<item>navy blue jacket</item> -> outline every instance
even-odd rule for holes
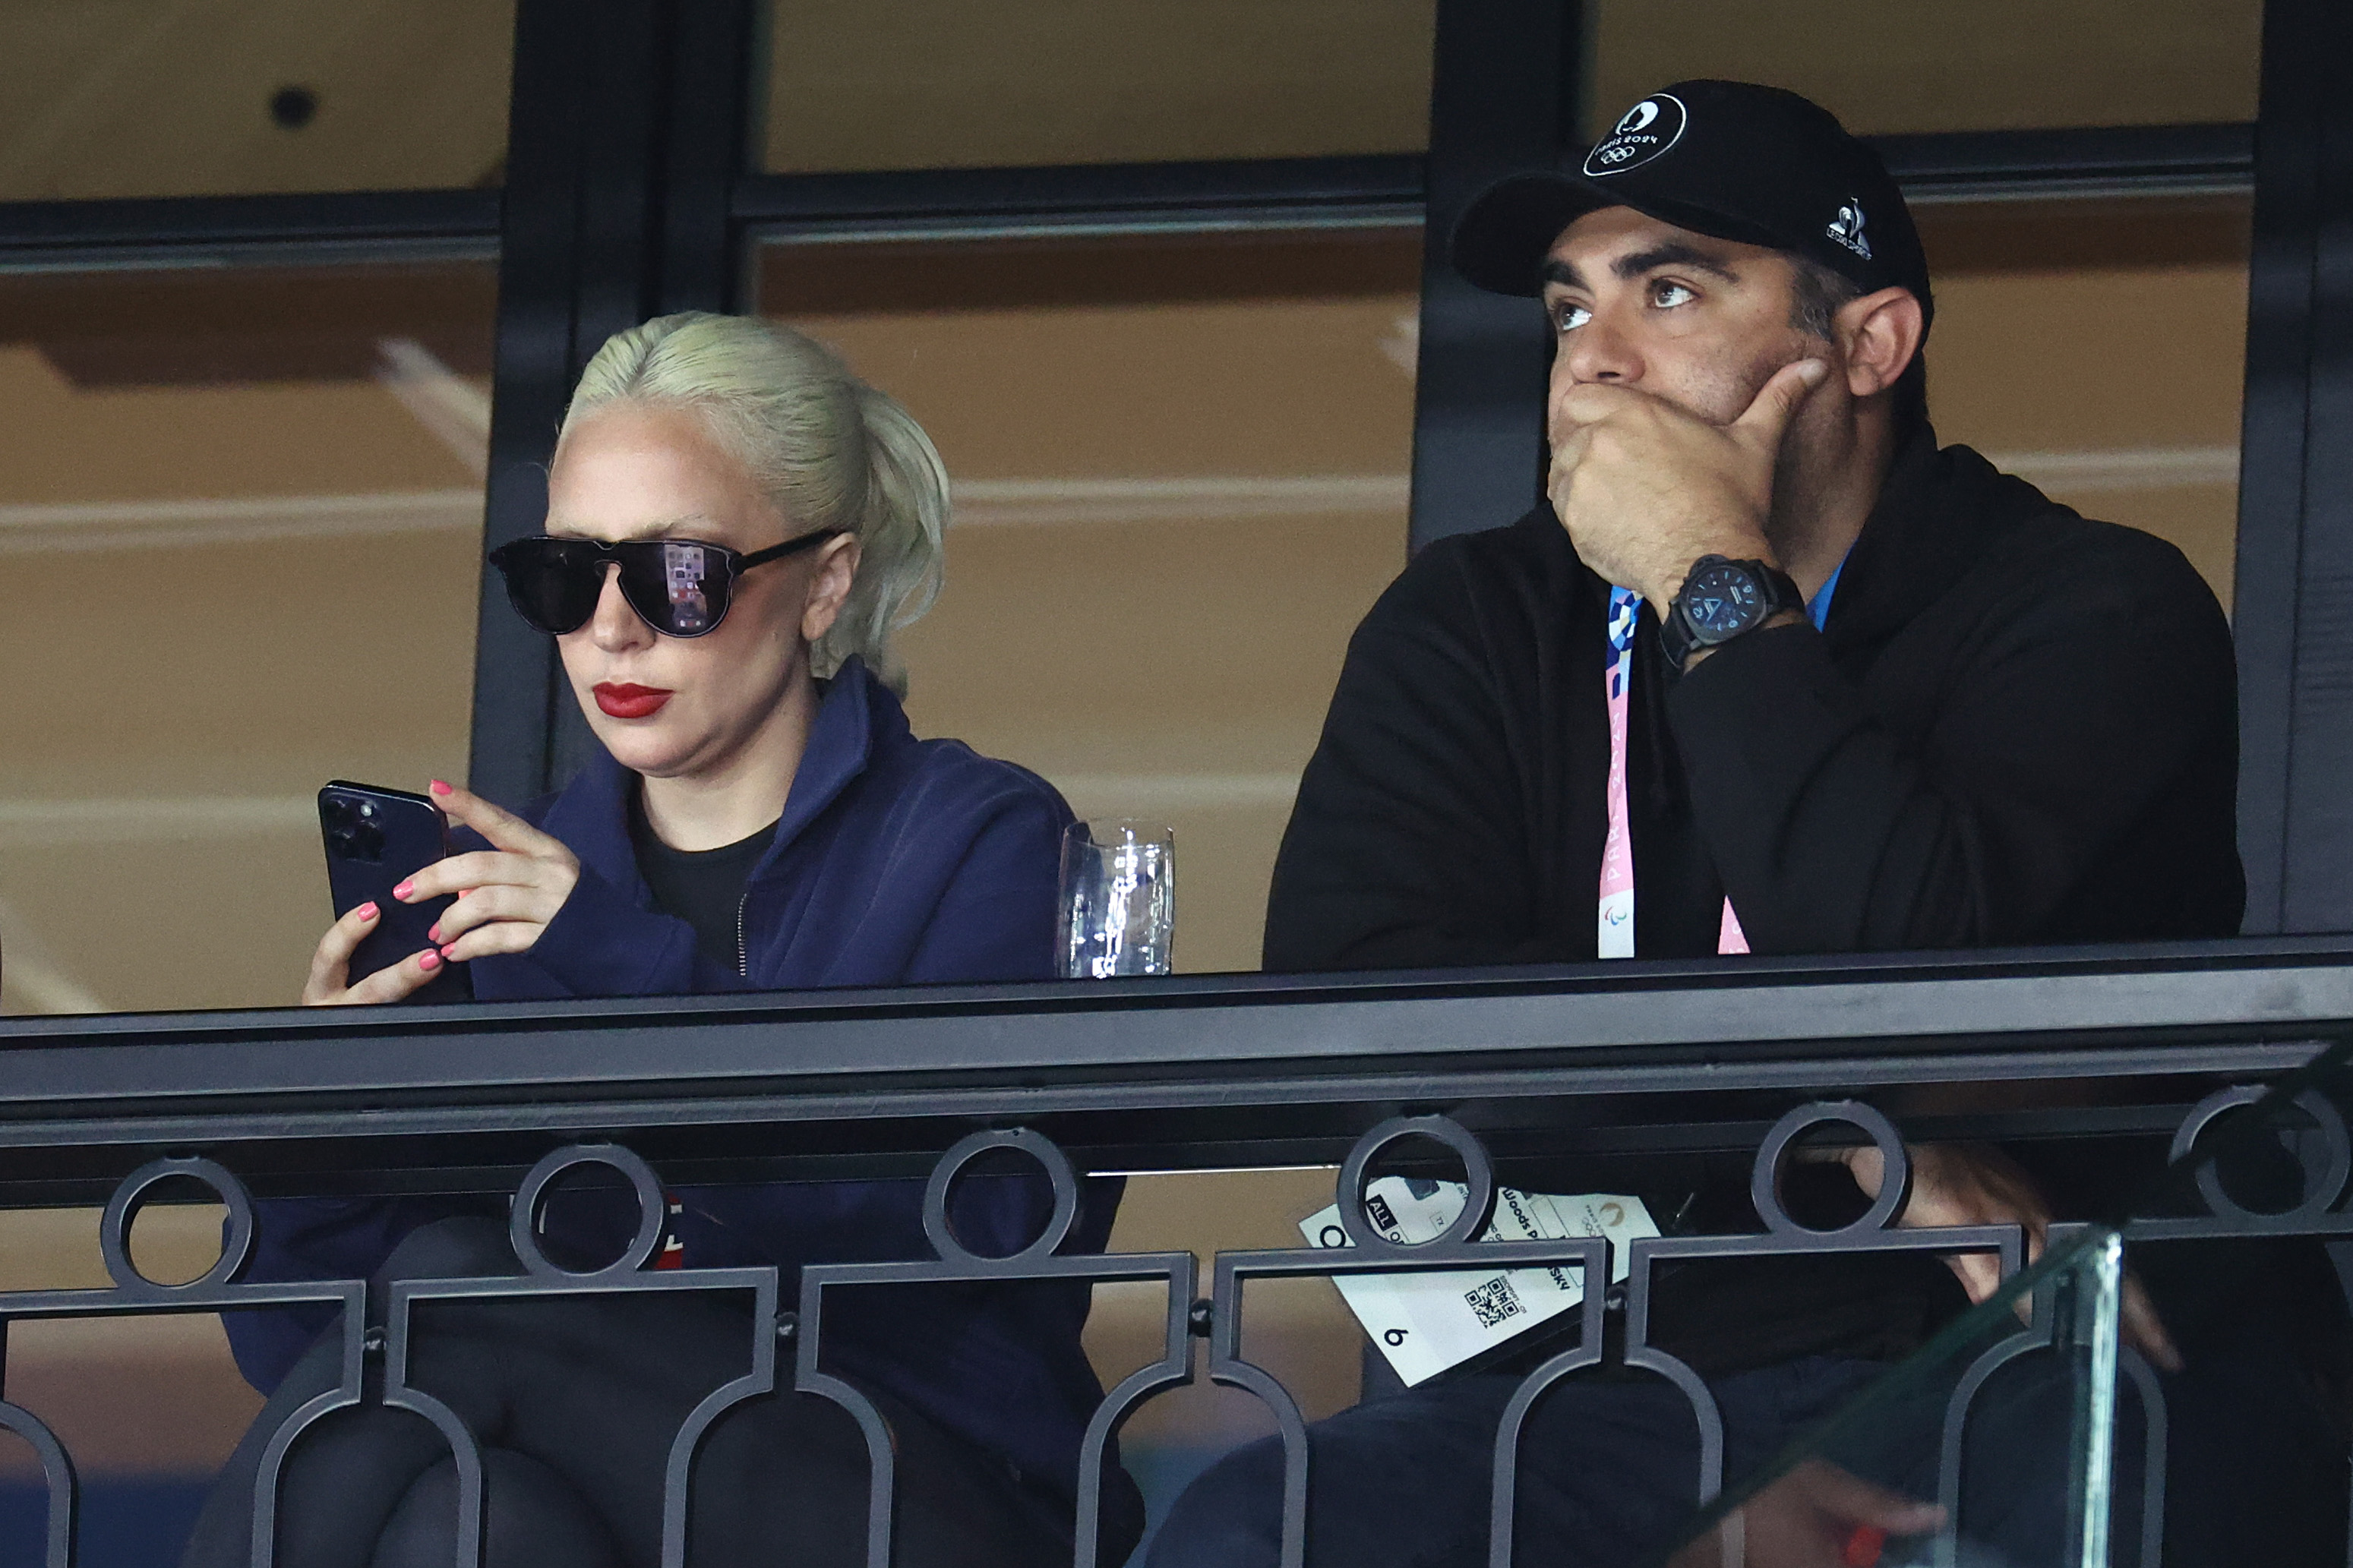
[[[742,905],[742,963],[731,969],[699,954],[691,926],[651,909],[628,831],[633,775],[600,750],[569,787],[523,814],[575,850],[583,868],[574,893],[529,953],[482,958],[470,965],[480,1000],[1029,980],[1051,977],[1059,839],[1071,816],[1051,785],[951,740],[916,741],[896,698],[853,659],[828,685],[772,847],[753,870]],[[828,1297],[826,1367],[888,1391],[1059,1490],[1074,1489],[1079,1440],[1102,1392],[1079,1342],[1089,1300],[1084,1284],[869,1289]],[[784,1264],[788,1304],[800,1262],[918,1259],[934,1256],[921,1228],[919,1180],[680,1188],[673,1231],[691,1268]],[[450,1199],[300,1199],[264,1202],[250,1280],[370,1276],[416,1226],[483,1205]],[[954,1219],[960,1237],[983,1254],[1013,1251],[1040,1231],[1051,1206],[1043,1180],[979,1175],[960,1184]],[[267,1392],[326,1326],[329,1309],[228,1314],[229,1339],[247,1378]],[[1068,1249],[1100,1251],[1106,1243],[1119,1184],[1092,1181]]]

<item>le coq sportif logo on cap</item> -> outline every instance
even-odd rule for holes
[[[1684,105],[1675,96],[1662,93],[1640,101],[1619,121],[1610,133],[1588,153],[1582,170],[1589,177],[1620,174],[1651,161],[1674,147],[1685,129],[1687,116]]]
[[[1826,227],[1826,236],[1865,260],[1871,259],[1873,255],[1864,228],[1864,215],[1860,200],[1850,195]]]

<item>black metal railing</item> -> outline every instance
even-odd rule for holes
[[[369,1401],[417,1413],[440,1430],[459,1469],[459,1563],[480,1561],[484,1484],[478,1433],[407,1376],[422,1303],[636,1292],[750,1293],[748,1369],[702,1399],[668,1447],[662,1562],[684,1564],[696,1446],[730,1408],[785,1386],[833,1400],[857,1418],[871,1460],[867,1560],[890,1562],[893,1453],[885,1417],[854,1384],[820,1368],[831,1293],[857,1286],[1057,1280],[1155,1283],[1166,1291],[1159,1357],[1116,1382],[1085,1431],[1073,1561],[1096,1563],[1105,1458],[1121,1426],[1146,1400],[1201,1378],[1250,1392],[1271,1412],[1283,1447],[1284,1563],[1305,1562],[1310,1447],[1299,1401],[1248,1352],[1242,1297],[1252,1280],[1554,1266],[1612,1279],[1610,1241],[1481,1242],[1505,1163],[1533,1155],[1747,1150],[1759,1230],[1634,1240],[1623,1291],[1586,1289],[1573,1342],[1528,1372],[1503,1419],[1492,1485],[1493,1563],[1510,1563],[1520,1426],[1546,1388],[1604,1361],[1661,1376],[1687,1397],[1702,1438],[1694,1509],[1727,1491],[1724,1429],[1704,1378],[1651,1340],[1651,1292],[1660,1267],[1687,1260],[1841,1253],[1990,1251],[2017,1278],[2028,1248],[2018,1226],[1902,1228],[1908,1139],[2122,1139],[2165,1152],[2195,1200],[2126,1217],[2132,1242],[2353,1235],[2344,1206],[2353,1160],[2337,1081],[2308,1064],[2353,1040],[2353,962],[2316,943],[1810,965],[1641,966],[1349,981],[1229,979],[1118,985],[438,1009],[0,1021],[0,1201],[81,1203],[108,1193],[100,1239],[111,1286],[0,1294],[0,1322],[237,1310],[308,1303],[341,1308],[340,1380],[280,1421],[251,1500],[256,1564],[269,1563],[279,1475],[301,1434],[327,1415]],[[791,1306],[777,1268],[650,1268],[664,1235],[666,1185],[925,1172],[926,1259],[807,1266]],[[509,1232],[521,1275],[389,1283],[245,1283],[259,1194],[511,1192]],[[1217,1252],[1203,1298],[1191,1252],[1065,1254],[1084,1172],[1161,1170],[1333,1161],[1345,1247]],[[1052,1187],[1052,1219],[1010,1257],[976,1255],[954,1234],[947,1194],[962,1173],[1013,1151],[1036,1162]],[[1462,1214],[1436,1243],[1398,1246],[1364,1219],[1366,1182],[1414,1138],[1444,1147],[1469,1190]],[[2306,1067],[2266,1108],[2294,1107],[2304,1194],[2278,1213],[2251,1207],[2225,1187],[2209,1152],[2218,1130],[2245,1127],[2265,1081]],[[543,1250],[536,1227],[550,1186],[586,1164],[619,1172],[639,1205],[629,1245],[603,1266],[567,1268]],[[157,1284],[132,1267],[129,1228],[142,1205],[192,1181],[227,1209],[221,1259],[187,1284]],[[1807,1228],[1780,1196],[1788,1161],[1826,1131],[1878,1145],[1887,1173],[1868,1212],[1828,1229]],[[78,1484],[69,1451],[31,1411],[0,1402],[0,1421],[38,1454],[48,1495],[47,1568],[73,1563]],[[2031,1324],[1976,1352],[1949,1393],[1942,1486],[1950,1502],[1968,1405],[2000,1365],[2055,1342],[2049,1303]],[[2143,1563],[2159,1561],[2164,1505],[2163,1391],[2148,1365],[2126,1352],[2153,1458],[2133,1499]],[[1922,1097],[1962,1085],[2000,1089],[1960,1110]]]

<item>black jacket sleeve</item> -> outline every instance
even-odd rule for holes
[[[1272,877],[1263,958],[1268,970],[1412,968],[1556,961],[1564,956],[1557,936],[1543,934],[1546,898],[1531,849],[1530,812],[1567,809],[1533,772],[1521,719],[1497,689],[1495,643],[1525,640],[1515,605],[1472,594],[1455,540],[1427,549],[1386,592],[1352,638],[1319,744],[1306,768]],[[1585,957],[1593,955],[1588,913]]]
[[[2173,547],[2146,534],[2069,518],[2098,547],[2046,550],[1964,639],[1915,726],[1839,669],[1823,637],[1807,626],[1770,629],[1730,642],[1678,681],[1668,712],[1688,773],[1695,817],[1754,951],[1765,952],[1866,951],[2232,934],[2245,896],[2234,844],[2235,678],[2229,630],[2211,593]]]

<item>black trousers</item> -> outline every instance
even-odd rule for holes
[[[666,1456],[686,1416],[710,1391],[749,1370],[753,1326],[749,1304],[715,1296],[654,1294],[417,1304],[412,1330],[410,1383],[455,1409],[480,1446],[485,1471],[487,1560],[491,1568],[654,1568],[659,1562]],[[702,1568],[774,1563],[863,1568],[869,1466],[863,1436],[849,1413],[818,1396],[785,1393],[740,1405],[712,1429],[696,1461],[689,1505],[689,1562]],[[458,1476],[448,1443],[423,1416],[371,1404],[322,1417],[290,1452],[280,1483],[277,1562],[284,1568],[448,1568],[454,1550]],[[902,1403],[871,1394],[893,1431],[897,1499],[893,1561],[902,1568],[1039,1568],[1070,1562],[1070,1506],[1038,1493],[1005,1461],[948,1433]],[[197,1521],[183,1568],[247,1568],[255,1488],[264,1447],[290,1413],[338,1383],[340,1324],[294,1367],[234,1453]],[[501,1224],[466,1217],[431,1225],[406,1238],[382,1273],[386,1279],[521,1274]]]

